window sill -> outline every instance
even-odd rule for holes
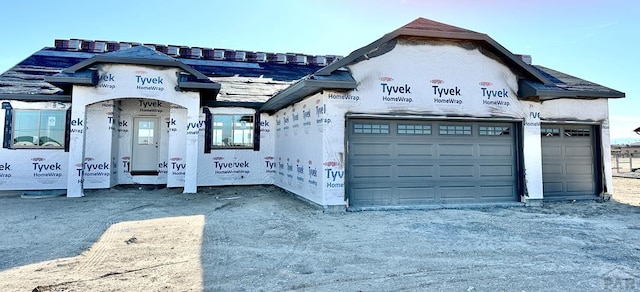
[[[247,147],[237,147],[229,146],[225,147],[213,146],[212,145],[211,150],[253,150],[254,148],[253,146]]]

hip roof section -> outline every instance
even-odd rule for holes
[[[114,63],[178,67],[190,76],[190,86],[194,86],[194,81],[202,83],[213,82],[220,84],[224,93],[219,101],[224,101],[225,97],[231,96],[233,102],[264,102],[283,88],[283,84],[289,85],[340,57],[334,55],[316,56],[303,54],[254,52],[220,49],[195,48],[183,46],[177,46],[85,40],[73,40],[55,40],[55,47],[47,47],[36,52],[12,68],[0,75],[0,95],[9,95],[8,99],[45,100],[54,96],[71,101],[69,90],[65,86],[65,82],[77,82],[78,73],[85,71],[100,63]],[[237,89],[239,83],[257,85],[239,95]],[[225,89],[227,81],[231,88]],[[82,78],[92,78],[83,74]]]
[[[103,62],[179,67],[185,74],[182,86],[188,90],[205,90],[213,97],[207,100],[220,104],[218,102],[264,104],[263,110],[272,112],[299,101],[309,95],[326,89],[345,90],[355,89],[356,82],[347,70],[347,66],[385,53],[392,48],[398,38],[420,38],[455,41],[474,42],[509,67],[518,77],[519,90],[518,97],[522,99],[587,98],[618,98],[626,95],[622,92],[557,71],[526,62],[519,56],[512,53],[485,34],[422,18],[418,18],[342,58],[334,55],[319,56],[291,53],[272,53],[197,47],[72,39],[68,40],[55,40],[55,47],[48,47],[36,52],[0,76],[0,96],[4,95],[9,99],[70,101],[69,81],[88,85],[94,82],[89,71],[93,65]]]

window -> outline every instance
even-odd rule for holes
[[[484,136],[493,136],[510,135],[510,127],[506,126],[480,126],[479,129],[479,135]]]
[[[65,139],[66,112],[59,110],[20,110],[16,109],[14,112],[14,122],[12,128],[12,148],[63,148]]]
[[[550,137],[559,136],[560,134],[560,129],[558,128],[541,128],[541,136]]]
[[[397,130],[398,134],[417,135],[431,135],[431,127],[430,125],[408,124],[398,124],[397,126]]]
[[[471,135],[471,126],[453,125],[442,125],[440,126],[439,127],[439,134],[442,135]]]
[[[389,125],[387,124],[367,124],[358,123],[354,124],[354,133],[359,134],[389,134]]]
[[[155,129],[154,121],[148,120],[140,120],[139,119],[138,124],[137,145],[152,145],[155,143],[154,140],[154,131],[155,133],[154,127]]]
[[[253,148],[254,134],[254,115],[236,115],[214,114],[212,116],[212,148]]]
[[[590,136],[590,129],[588,128],[574,128],[570,129],[565,129],[564,134],[568,137],[585,137]]]

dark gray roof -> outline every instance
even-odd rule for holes
[[[321,69],[314,73],[316,75],[327,75],[340,68],[359,61],[380,50],[385,50],[389,43],[400,37],[417,37],[441,39],[462,40],[478,42],[487,50],[494,54],[523,77],[547,85],[552,85],[552,82],[539,72],[530,67],[519,58],[487,35],[469,30],[430,20],[422,18],[418,18],[410,23],[385,35],[372,43],[353,52],[344,58],[337,61]]]
[[[65,69],[60,73],[65,74],[73,74],[97,64],[104,63],[129,64],[143,65],[160,66],[177,67],[192,75],[199,80],[207,80],[208,78],[203,74],[181,62],[180,61],[154,49],[144,46],[139,46],[94,56],[70,67]]]
[[[67,92],[70,92],[72,85],[77,84],[94,86],[98,84],[98,74],[95,68],[95,65],[107,63],[116,64],[129,64],[154,66],[173,67],[181,69],[178,81],[178,88],[182,90],[200,91],[201,100],[215,100],[220,88],[220,84],[210,81],[208,77],[180,61],[154,49],[144,46],[138,46],[122,50],[94,56],[65,69],[61,72],[53,75],[44,77],[44,81],[58,87]]]
[[[271,113],[272,113],[289,105],[299,101],[310,95],[317,93],[323,90],[333,89],[334,90],[351,90],[356,88],[357,83],[348,71],[344,70],[337,70],[328,75],[310,75],[304,78],[277,94],[266,102],[260,110]]]
[[[70,94],[64,85],[71,81],[89,85],[92,81],[90,69],[94,64],[108,62],[116,63],[158,65],[179,67],[186,75],[180,85],[185,89],[197,89],[202,86],[203,78],[214,79],[224,87],[227,79],[237,82],[233,77],[245,77],[260,85],[260,89],[253,90],[243,96],[248,103],[263,102],[283,88],[283,84],[290,84],[316,71],[339,57],[333,55],[317,56],[289,53],[269,53],[176,46],[170,46],[150,44],[124,43],[71,39],[73,40],[56,40],[55,47],[48,47],[36,52],[12,68],[0,75],[0,98],[27,100],[71,100]],[[235,95],[232,101],[238,103],[246,101]]]
[[[624,93],[544,67],[527,64],[518,56],[513,54],[485,34],[421,18],[410,23],[353,52],[343,59],[333,55],[317,56],[288,53],[268,53],[165,45],[79,40],[56,40],[55,47],[41,49],[0,76],[0,99],[4,94],[9,99],[62,101],[72,99],[64,85],[69,83],[92,84],[95,80],[89,69],[93,64],[104,62],[173,66],[181,68],[185,76],[181,77],[180,86],[185,89],[220,92],[216,100],[208,100],[213,104],[227,103],[236,105],[245,102],[255,104],[265,103],[262,110],[274,111],[296,102],[309,95],[325,89],[346,90],[354,89],[356,83],[344,67],[370,57],[384,53],[394,46],[397,39],[404,37],[416,37],[468,41],[477,44],[510,67],[519,77],[519,98],[547,99],[560,98],[612,98],[625,97]],[[203,77],[214,81],[206,82]]]
[[[625,97],[625,93],[588,81],[576,77],[571,75],[538,65],[532,65],[531,67],[537,70],[546,76],[554,85],[545,85],[529,80],[520,80],[518,96],[521,98],[530,98],[534,97],[543,100],[562,98],[621,98]]]
[[[480,44],[484,49],[489,51],[517,73],[519,78],[518,98],[539,98],[543,100],[557,98],[612,98],[625,97],[624,93],[553,70],[540,66],[534,66],[523,61],[521,57],[512,53],[487,35],[469,30],[422,18],[418,18],[410,23],[386,35],[370,44],[355,51],[343,58],[315,72],[309,79],[325,76],[329,79],[336,78],[335,73],[349,65],[387,52],[393,48],[398,38],[405,37],[417,37],[437,39],[472,41]],[[297,84],[278,94],[265,104],[264,109],[274,111],[287,105],[281,102],[287,100],[293,102],[300,100],[304,94],[311,92],[317,92],[323,89],[338,89],[330,80],[323,83],[316,83],[313,87],[305,88],[303,83]],[[347,85],[339,89],[349,89]]]

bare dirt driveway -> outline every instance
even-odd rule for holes
[[[338,213],[326,213],[292,197],[275,187],[236,187],[204,189],[198,195],[185,195],[176,189],[142,190],[135,188],[119,188],[89,192],[82,198],[21,199],[17,194],[0,194],[0,291],[351,291],[428,290],[464,291],[612,291],[638,291],[640,284],[640,179],[614,178],[615,197],[609,202],[548,203],[543,207],[527,207]]]

